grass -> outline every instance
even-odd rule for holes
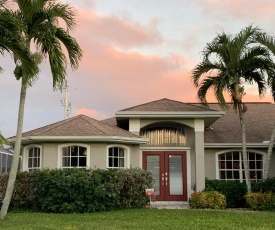
[[[102,230],[106,229],[110,230],[115,229],[159,229],[191,229],[193,230],[198,229],[202,230],[207,229],[242,229],[251,230],[255,229],[259,230],[264,229],[275,229],[275,213],[271,212],[232,211],[197,210],[186,210],[148,209],[134,209],[100,213],[82,214],[56,214],[34,213],[8,213],[7,217],[4,220],[0,221],[0,229],[15,229],[26,230],[37,229],[42,230],[57,229],[61,230],[90,229],[94,230],[98,229]]]

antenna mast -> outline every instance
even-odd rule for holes
[[[71,103],[68,102],[68,88],[67,79],[65,79],[65,85],[63,89],[64,89],[64,97],[62,101],[61,99],[61,104],[63,105],[64,109],[64,120],[68,118],[69,118]]]

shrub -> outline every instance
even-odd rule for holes
[[[9,208],[12,209],[28,209],[32,208],[33,200],[33,194],[32,190],[33,186],[30,185],[30,173],[26,172],[22,172],[17,174],[14,190],[10,204]],[[7,173],[0,173],[0,204],[2,204],[2,200],[4,199],[4,195],[6,190],[9,174]]]
[[[189,204],[190,208],[201,209],[207,208],[212,209],[225,209],[226,207],[226,197],[222,194],[216,191],[210,191],[208,192],[196,192],[192,194],[190,199],[189,200]]]
[[[246,201],[249,207],[250,207],[254,210],[265,211],[269,210],[270,211],[275,210],[275,194],[270,192],[268,193],[264,193],[258,192],[260,193],[251,193],[246,195]]]
[[[147,205],[149,200],[145,195],[145,188],[152,187],[153,179],[152,174],[141,169],[112,169],[108,170],[98,169],[94,170],[78,169],[57,169],[53,170],[45,169],[45,170],[29,172],[19,173],[16,181],[15,188],[10,207],[16,209],[31,209],[37,211],[60,213],[74,213],[93,212],[114,210],[124,208],[132,208],[143,207]],[[2,199],[1,194],[4,194],[8,177],[4,174],[0,176],[0,202]]]
[[[239,208],[246,207],[246,203],[245,196],[247,191],[245,183],[241,183],[238,181],[232,181],[212,180],[206,179],[206,183],[204,191],[217,191],[222,194],[226,196],[227,206],[227,208]]]
[[[252,191],[255,192],[259,192],[268,193],[270,192],[275,193],[275,178],[267,178],[266,180],[255,182],[257,183],[252,183]]]

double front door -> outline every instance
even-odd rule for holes
[[[161,201],[187,201],[187,181],[186,158],[186,151],[143,151],[143,168],[147,170],[152,172],[155,183],[154,185],[156,200]]]

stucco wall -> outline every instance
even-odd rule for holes
[[[141,167],[140,163],[139,146],[140,145],[126,145],[107,143],[82,143],[89,146],[90,148],[90,168],[98,168],[105,169],[107,166],[107,148],[113,146],[119,146],[123,148],[126,148],[128,152],[127,155],[127,162],[128,162],[127,166],[130,167]],[[59,145],[68,144],[66,143],[43,143],[45,144],[36,145],[42,147],[42,168],[47,168],[51,169],[58,168],[58,147]],[[27,164],[27,161],[25,161],[25,164]],[[27,147],[29,146],[25,146],[23,147]]]

